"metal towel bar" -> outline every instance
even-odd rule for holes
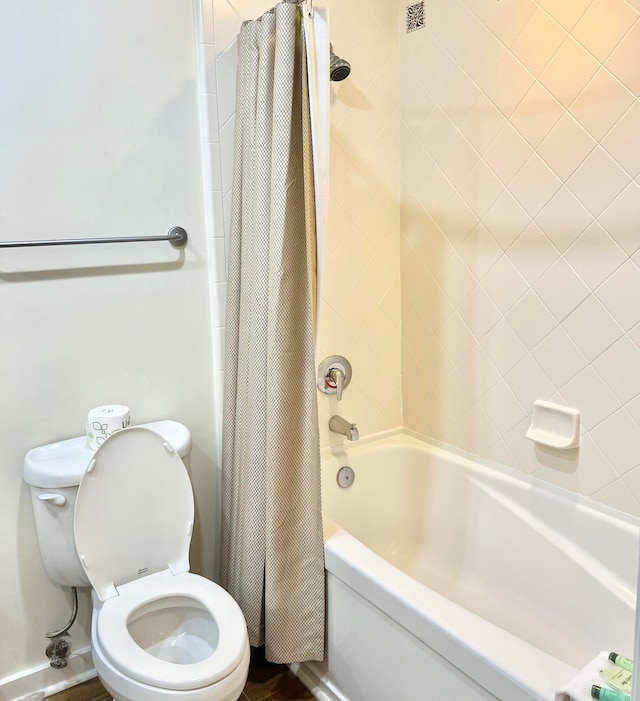
[[[26,241],[16,241],[0,242],[0,248],[12,248],[48,246],[118,243],[140,242],[153,241],[167,241],[175,248],[183,248],[187,245],[188,239],[188,235],[185,229],[179,226],[171,227],[167,235],[99,238],[61,239]]]

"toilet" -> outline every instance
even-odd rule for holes
[[[249,646],[245,621],[239,606],[225,590],[208,579],[189,572],[189,552],[194,516],[193,494],[186,466],[191,448],[190,432],[178,422],[162,421],[119,430],[94,452],[88,449],[84,436],[31,450],[26,456],[23,476],[30,487],[38,542],[47,574],[53,581],[64,586],[91,586],[93,607],[91,630],[93,661],[100,680],[117,701],[237,701],[246,682],[249,662]]]

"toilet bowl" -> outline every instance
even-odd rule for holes
[[[185,465],[171,442],[151,427],[132,427],[113,434],[90,458],[78,486],[73,507],[73,537],[81,569],[92,587],[92,656],[99,678],[116,701],[237,701],[246,682],[249,660],[249,643],[243,614],[233,598],[217,584],[189,571],[188,554],[194,518],[193,494]],[[56,466],[56,449],[68,461],[70,447],[60,450],[56,443],[53,450],[32,455],[29,471],[25,463],[25,479],[31,479],[34,508],[62,509],[69,504],[68,486]],[[47,534],[38,532],[41,546],[47,547]],[[33,465],[41,454],[46,465]],[[46,494],[34,483],[39,481],[47,488]],[[35,476],[43,468],[48,475]],[[50,487],[60,487],[59,495]],[[35,522],[47,523],[43,516]]]

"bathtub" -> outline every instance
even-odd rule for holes
[[[601,650],[612,650],[631,657],[633,645],[638,546],[636,520],[529,476],[477,463],[403,433],[350,445],[323,457],[323,501],[327,587],[327,645],[325,662],[297,665],[294,670],[319,700],[330,701],[504,700],[515,701],[547,700]],[[356,471],[352,485],[343,489],[337,485],[336,472],[344,464]]]

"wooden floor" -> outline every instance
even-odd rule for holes
[[[252,659],[247,682],[239,701],[302,701],[313,698],[311,693],[289,670],[287,666],[271,664],[265,660],[262,649],[252,649]],[[49,701],[111,701],[111,696],[96,678],[49,697]]]

